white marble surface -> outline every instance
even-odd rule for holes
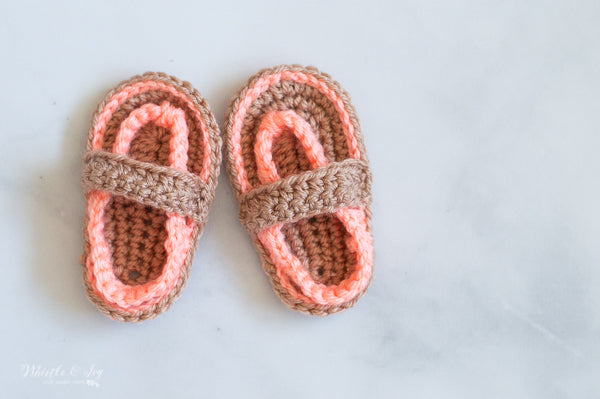
[[[1,266],[0,383],[4,397],[84,397],[429,398],[600,398],[600,184],[600,44],[600,4],[596,1],[416,1],[283,3],[275,1],[152,2],[0,2],[1,95],[0,100],[0,234]],[[78,259],[82,245],[81,230],[84,205],[78,182],[80,162],[90,117],[102,94],[122,79],[147,70],[164,71],[192,82],[210,102],[220,123],[231,95],[259,68],[293,62],[315,65],[334,76],[350,92],[361,119],[374,174],[374,231],[376,243],[376,278],[368,295],[351,311],[328,318],[310,318],[287,310],[271,290],[250,241],[237,220],[232,191],[223,173],[205,233],[200,242],[187,290],[167,314],[141,325],[118,324],[102,316],[85,298]],[[26,365],[68,373],[75,367],[74,377],[33,376]],[[91,366],[96,387],[75,384]]]

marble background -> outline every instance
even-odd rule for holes
[[[1,261],[0,386],[6,397],[89,397],[424,398],[600,398],[600,184],[600,111],[600,3],[596,1],[328,1],[287,2],[259,0],[219,2],[92,2],[0,2],[1,89],[0,102],[0,241]],[[221,124],[230,97],[257,69],[282,63],[312,64],[333,75],[350,92],[361,119],[374,176],[374,232],[376,244],[376,278],[368,295],[351,311],[328,318],[311,318],[287,310],[273,293],[248,236],[237,221],[237,209],[226,176],[222,173],[210,219],[198,248],[187,290],[167,314],[139,326],[116,323],[101,315],[85,298],[79,261],[84,204],[79,185],[81,159],[91,114],[104,93],[121,80],[150,69],[164,71],[192,82],[208,100]],[[82,378],[96,383],[82,386]]]

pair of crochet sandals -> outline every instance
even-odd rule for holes
[[[288,307],[309,314],[326,315],[350,308],[367,290],[373,276],[373,243],[371,231],[371,175],[358,119],[347,94],[331,77],[311,67],[281,65],[254,75],[232,101],[224,126],[224,153],[229,175],[239,206],[240,220],[251,236],[275,291]],[[221,139],[218,126],[208,104],[190,84],[161,73],[147,73],[123,82],[107,94],[94,115],[87,143],[82,179],[87,205],[85,226],[84,279],[88,297],[105,314],[116,320],[137,322],[153,318],[168,309],[181,292],[189,275],[197,242],[207,221],[208,212],[214,198],[221,161]]]

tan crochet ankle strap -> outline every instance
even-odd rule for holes
[[[89,151],[84,158],[84,168],[82,176],[82,183],[85,191],[100,190],[172,213],[192,218],[199,223],[205,223],[210,203],[212,202],[212,192],[198,175],[191,173],[150,163],[138,161],[126,156],[104,151]]]
[[[279,223],[293,223],[305,218],[331,213],[343,208],[368,205],[371,201],[371,175],[368,164],[361,160],[347,159],[343,161],[331,163],[326,166],[292,175],[269,184],[257,187],[242,195],[240,199],[240,219],[247,229],[252,232],[257,233],[269,227]]]

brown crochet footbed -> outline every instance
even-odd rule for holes
[[[332,102],[315,88],[295,81],[285,80],[271,86],[256,99],[248,109],[241,132],[242,155],[249,182],[254,188],[262,185],[258,177],[254,149],[255,140],[262,117],[271,111],[293,110],[309,123],[323,147],[326,157],[331,161],[340,161],[350,158],[347,142],[339,116]],[[347,249],[346,242],[349,234],[336,216],[324,214],[284,225],[282,229],[293,253],[304,263],[315,280],[326,285],[337,285],[355,271],[356,257]],[[225,129],[225,145],[229,175],[239,201],[242,192],[237,182],[237,174],[233,165],[231,142],[232,117],[245,93],[259,78],[284,70],[299,71],[315,75],[332,86],[344,102],[353,122],[362,157],[366,162],[366,153],[358,119],[347,93],[330,77],[311,67],[283,66],[264,70],[252,77],[231,103]],[[263,266],[277,293],[286,305],[295,310],[316,315],[325,315],[341,311],[352,306],[364,293],[368,287],[359,295],[350,301],[337,306],[330,306],[310,304],[293,298],[281,285],[270,257],[254,233],[250,232],[263,262]],[[311,169],[303,148],[292,132],[285,132],[273,143],[273,158],[281,178]],[[371,215],[370,206],[366,206],[369,234]]]
[[[140,285],[156,279],[161,273],[166,261],[165,241],[167,237],[165,225],[167,217],[164,211],[113,194],[104,214],[105,236],[112,253],[113,270],[118,279],[128,285]],[[115,111],[107,125],[103,146],[103,150],[111,152],[119,127],[132,111],[147,103],[160,105],[163,101],[167,101],[185,111],[189,132],[188,171],[195,174],[201,174],[204,151],[201,138],[202,133],[187,105],[180,99],[168,93],[159,90],[146,92],[131,97]],[[123,82],[107,95],[94,116],[94,121],[104,107],[104,102],[125,86],[141,81],[152,80],[161,81],[174,86],[188,95],[196,105],[207,125],[211,146],[212,168],[207,186],[212,187],[213,198],[219,170],[220,158],[220,139],[217,125],[209,108],[198,92],[187,83],[161,73],[148,73]],[[148,310],[130,313],[112,307],[96,295],[87,282],[84,258],[84,277],[89,298],[105,313],[111,317],[123,321],[140,321],[155,317],[166,310],[180,294],[188,276],[198,239],[205,225],[198,223],[193,234],[191,248],[177,285],[171,294]],[[140,129],[133,139],[128,156],[133,159],[168,167],[170,131],[150,123]],[[88,152],[92,143],[88,142]]]

